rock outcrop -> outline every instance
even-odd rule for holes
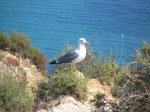
[[[0,69],[7,74],[12,76],[13,80],[20,81],[23,83],[26,83],[28,87],[27,88],[29,92],[29,93],[34,99],[35,93],[36,95],[35,91],[37,88],[39,83],[44,79],[44,75],[42,75],[42,73],[38,71],[37,67],[35,65],[31,64],[30,60],[28,59],[24,59],[19,56],[18,57],[16,53],[16,55],[12,55],[12,54],[6,51],[1,51],[0,49]]]
[[[113,96],[112,96],[110,91],[111,87],[107,85],[103,85],[96,79],[90,79],[87,84],[88,98],[88,100],[92,100],[94,97],[94,95],[98,93],[105,94],[106,97],[113,100],[114,99]]]
[[[73,97],[67,96],[69,97],[65,97],[61,100],[59,105],[55,107],[54,107],[49,111],[51,112],[91,112],[90,106],[89,105],[81,104],[83,103],[76,101]]]

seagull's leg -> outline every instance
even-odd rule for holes
[[[74,67],[75,71],[75,75],[78,76],[78,72],[79,72],[77,69],[77,67],[75,63],[74,65],[75,69]]]
[[[73,70],[75,76],[82,78],[85,76],[81,73],[81,72],[77,70],[76,64],[72,64],[71,68],[72,67],[71,69]]]
[[[76,65],[77,64],[71,64],[71,68],[75,75],[78,75],[78,71]]]

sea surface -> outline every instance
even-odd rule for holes
[[[0,32],[11,33],[14,29],[27,35],[28,35],[31,40],[33,45],[39,48],[41,52],[45,54],[48,60],[52,59],[58,56],[62,49],[66,48],[65,43],[68,42],[72,45],[76,47],[77,41],[80,37],[86,38],[89,42],[93,43],[93,39],[96,39],[95,43],[91,44],[95,52],[99,52],[109,58],[110,51],[113,50],[117,56],[116,61],[120,62],[125,61],[129,62],[132,55],[135,54],[135,49],[142,47],[142,41],[146,40],[150,42],[150,0],[0,0]],[[50,68],[50,66],[47,67]]]

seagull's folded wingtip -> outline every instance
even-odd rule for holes
[[[56,60],[49,62],[49,64],[56,64]]]

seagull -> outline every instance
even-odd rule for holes
[[[51,62],[48,64],[57,64],[68,63],[75,64],[79,62],[80,62],[85,59],[86,55],[86,49],[85,44],[89,44],[86,40],[85,38],[80,38],[78,41],[78,46],[74,49],[69,51],[63,56],[59,58],[58,59]]]

